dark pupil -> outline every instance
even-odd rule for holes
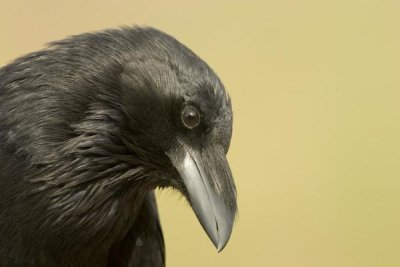
[[[196,127],[199,123],[199,114],[197,110],[195,108],[191,107],[187,106],[189,107],[185,107],[183,115],[183,122],[187,128],[192,128]]]

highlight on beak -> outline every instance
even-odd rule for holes
[[[236,191],[232,176],[223,148],[220,146],[209,146],[204,148],[200,151],[193,149],[181,141],[179,145],[170,151],[166,153],[177,170],[186,188],[191,206],[203,228],[219,252],[225,247],[230,237],[236,212]]]

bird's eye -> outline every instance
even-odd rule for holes
[[[182,122],[186,128],[192,129],[199,125],[200,121],[200,114],[198,110],[194,107],[189,105],[184,107],[181,114],[181,118]]]

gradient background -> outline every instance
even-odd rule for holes
[[[342,1],[293,0],[255,1],[22,1],[0,0],[0,66],[26,53],[42,48],[46,42],[89,31],[132,24],[151,25],[172,34],[210,64],[219,75],[232,96],[234,108],[234,134],[229,158],[237,183],[240,213],[230,242],[222,253],[217,253],[187,204],[174,193],[162,191],[159,195],[159,205],[166,241],[168,266],[260,266],[333,267],[400,266],[400,0]]]

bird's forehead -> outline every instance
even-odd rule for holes
[[[139,87],[145,90],[152,90],[163,96],[170,96],[183,97],[187,100],[203,103],[205,102],[216,107],[230,108],[230,104],[229,97],[223,85],[217,76],[201,59],[188,56],[187,58],[183,57],[158,57],[149,55],[141,59],[136,58],[129,60],[125,65],[124,70],[121,76],[125,84],[129,84],[137,90]]]

